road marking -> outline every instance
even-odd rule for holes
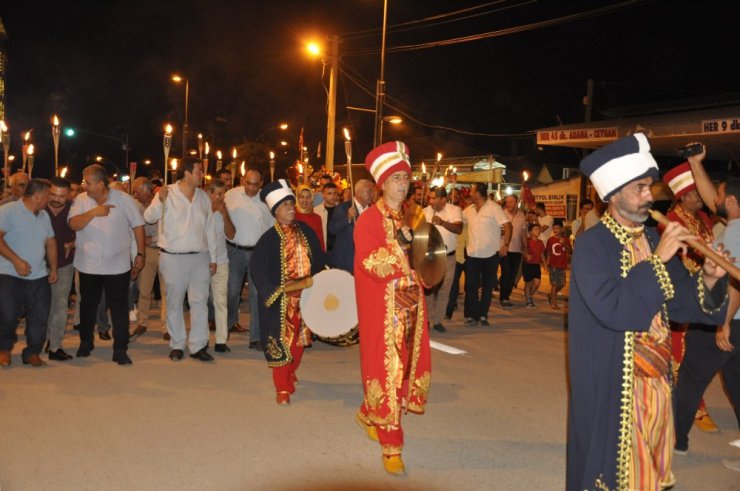
[[[430,346],[435,349],[454,355],[467,354],[467,351],[457,348],[432,340],[430,340]]]

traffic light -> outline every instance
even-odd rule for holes
[[[75,129],[73,128],[67,127],[69,128],[65,128],[64,132],[67,137],[74,137],[75,135]]]

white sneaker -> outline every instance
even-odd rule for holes
[[[134,309],[129,311],[129,321],[132,322],[137,322],[138,320],[137,310],[135,307]]]
[[[726,460],[727,459],[723,460],[723,465],[727,468],[736,471],[740,472],[740,461],[734,461]]]

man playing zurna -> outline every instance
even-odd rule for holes
[[[573,256],[569,316],[569,365],[570,391],[566,486],[568,490],[617,489],[659,490],[676,484],[671,468],[675,436],[671,403],[671,345],[668,318],[681,322],[721,323],[725,316],[727,284],[724,271],[708,258],[700,271],[692,276],[675,255],[693,235],[677,222],[670,223],[660,238],[654,229],[643,227],[653,201],[650,186],[657,177],[658,169],[645,135],[638,133],[612,143],[594,152],[581,162],[580,168],[591,180],[600,197],[609,207],[598,224],[579,235]]]

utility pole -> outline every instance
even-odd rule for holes
[[[592,119],[593,95],[593,79],[587,79],[587,93],[583,101],[585,108],[585,115],[584,120],[586,123],[590,123]],[[584,149],[583,154],[584,159],[588,154],[588,149]]]
[[[587,93],[584,98],[585,114],[584,119],[586,123],[590,123],[592,119],[593,95],[593,79],[587,79]],[[588,192],[588,186],[589,180],[582,176],[579,190],[581,199],[587,196]],[[582,158],[585,158],[589,153],[589,149],[583,149],[582,154]]]
[[[334,163],[335,131],[336,133],[336,93],[338,69],[338,65],[339,35],[329,35],[329,55],[328,55],[330,67],[329,88],[327,113],[327,130],[325,160],[325,166],[328,171],[333,171]]]
[[[375,116],[374,147],[376,147],[382,143],[383,123],[383,112],[385,89],[384,70],[385,52],[386,36],[387,14],[388,0],[384,0],[383,24],[382,29],[381,59],[380,72],[380,76],[376,86],[376,99]]]

